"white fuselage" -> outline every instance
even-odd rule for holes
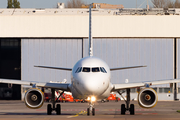
[[[110,82],[111,77],[109,66],[102,60],[96,57],[92,56],[88,57],[83,58],[76,63],[72,70],[72,75],[71,80],[72,84],[70,88],[73,96],[76,99],[85,99],[88,97],[95,96],[97,100],[98,99],[103,99],[108,97],[113,87],[111,83]]]

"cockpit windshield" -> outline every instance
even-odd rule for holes
[[[90,72],[90,68],[86,67],[83,67],[82,73],[83,72]]]
[[[92,68],[92,72],[100,72],[99,67],[94,67],[96,68]]]
[[[104,67],[95,67],[91,68],[87,67],[78,67],[76,71],[75,72],[75,73],[86,72],[100,72],[107,73],[107,72]]]

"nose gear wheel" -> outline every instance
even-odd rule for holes
[[[89,103],[89,108],[87,108],[87,115],[88,117],[91,113],[94,117],[95,113],[95,108],[93,108],[94,105],[91,100]]]

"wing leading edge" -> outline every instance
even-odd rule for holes
[[[118,91],[118,90],[130,88],[143,87],[155,85],[164,84],[175,83],[179,83],[180,81],[180,79],[171,79],[167,80],[160,80],[148,82],[144,82],[134,83],[118,84],[113,84],[114,87],[113,87],[112,91]]]
[[[71,84],[61,83],[55,83],[41,82],[26,81],[20,80],[6,79],[0,79],[0,83],[4,83],[15,84],[26,85],[33,86],[34,85],[38,87],[52,88],[66,91],[70,91],[69,87],[70,87]]]

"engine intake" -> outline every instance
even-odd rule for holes
[[[158,99],[158,98],[157,94],[155,90],[151,88],[145,88],[141,90],[138,95],[138,102],[141,107],[146,108],[152,108],[156,106]]]
[[[36,88],[32,88],[34,89],[29,89],[25,94],[24,100],[27,107],[32,108],[30,109],[35,109],[39,108],[43,105],[44,101],[44,95],[42,91]]]

